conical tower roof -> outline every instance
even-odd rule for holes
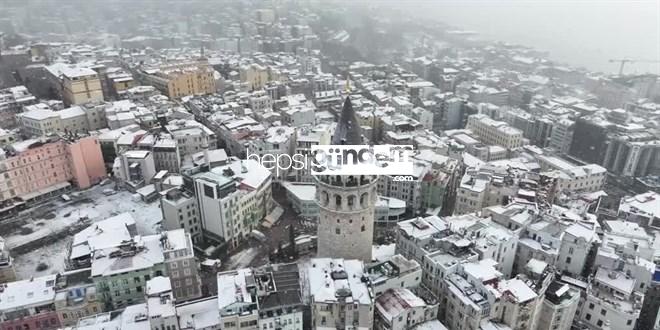
[[[362,144],[362,138],[361,129],[349,97],[346,97],[340,117],[334,134],[332,140],[332,144],[337,145],[358,145]]]

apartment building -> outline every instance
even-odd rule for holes
[[[114,162],[113,167],[113,175],[120,180],[129,188],[133,190],[136,190],[146,185],[150,184],[156,173],[156,169],[154,159],[154,152],[147,150],[127,150],[119,153]]]
[[[413,291],[403,288],[394,288],[386,291],[381,295],[376,298],[375,303],[374,330],[402,330],[414,328],[417,325],[433,320],[437,320],[438,306],[437,302],[433,299],[424,299],[416,295]]]
[[[482,142],[489,144],[498,145],[510,150],[520,147],[524,144],[523,136],[523,132],[510,126],[504,122],[494,120],[483,114],[476,114],[468,117],[466,129],[470,130],[479,137]]]
[[[251,269],[244,268],[220,273],[217,274],[218,292],[218,297],[217,308],[219,308],[220,317],[219,321],[221,329],[232,330],[244,329],[251,330],[258,330],[258,323],[259,319],[257,293],[257,289],[254,282],[248,280],[253,278],[253,274]]]
[[[42,328],[51,329],[56,329],[62,326],[55,307],[55,302],[57,275],[50,275],[41,277],[8,283],[4,284],[4,288],[0,293],[0,329],[4,330],[23,329],[38,329]]]
[[[62,110],[54,111],[43,107],[36,109],[31,109],[16,116],[20,123],[22,131],[26,134],[32,136],[45,136],[57,134],[86,134],[91,130],[97,130],[105,127],[105,118],[102,109],[91,106],[89,108],[80,106],[74,106]],[[32,108],[36,106],[31,106],[27,108]]]
[[[174,286],[172,291],[177,299],[186,300],[201,296],[200,282],[190,236],[182,229],[172,231],[168,231],[159,235],[135,236],[128,240],[117,241],[109,246],[101,246],[92,252],[91,265],[91,277],[105,305],[114,308],[120,308],[136,303],[145,302],[145,286],[148,281],[158,276],[169,276],[176,275],[175,282],[180,284]]]
[[[572,288],[568,285],[560,282],[555,281],[551,283],[546,291],[544,299],[538,314],[537,329],[542,330],[570,330],[577,310],[580,299],[580,292]]]
[[[55,63],[45,68],[49,74],[50,81],[53,86],[61,95],[64,102],[67,106],[84,104],[95,101],[103,101],[104,97],[101,81],[96,71],[86,67],[78,67],[74,65],[59,63]]]
[[[36,103],[37,101],[36,97],[31,94],[25,86],[16,86],[0,90],[0,128],[12,128],[16,126],[16,115],[22,112],[24,107]]]
[[[272,202],[271,188],[272,176],[269,170],[254,160],[245,160],[231,159],[228,164],[212,168],[207,172],[196,173],[191,175],[193,181],[194,191],[199,206],[201,222],[205,237],[213,241],[227,242],[230,249],[238,246],[252,230],[256,228],[271,209]]]
[[[163,227],[167,230],[172,230],[182,228],[190,234],[193,242],[198,243],[202,241],[202,228],[197,201],[194,195],[183,189],[175,188],[163,192],[160,202],[163,218]]]
[[[417,261],[407,259],[400,254],[396,254],[384,261],[368,266],[366,270],[376,297],[384,293],[390,289],[402,288],[413,289],[417,288],[421,282],[422,273],[422,269],[420,265]]]
[[[311,267],[306,268],[312,315],[312,328],[355,329],[369,329],[373,328],[374,304],[374,297],[367,283],[363,282],[361,278],[365,272],[363,262],[358,260],[333,259],[329,258],[312,258]]]
[[[83,189],[101,181],[106,175],[100,148],[95,137],[71,138],[54,137],[50,138],[31,139],[15,143],[0,152],[0,201],[5,201],[18,197],[27,202],[46,198],[69,188],[71,180],[77,187]]]
[[[10,282],[16,280],[16,275],[15,270],[13,264],[13,258],[12,258],[8,247],[6,246],[4,238],[0,237],[0,284]]]
[[[185,62],[164,64],[156,68],[142,68],[138,72],[141,77],[146,83],[155,87],[162,93],[172,99],[179,99],[184,96],[208,94],[214,93],[216,90],[213,68],[205,61],[199,61],[195,62]]]
[[[590,329],[600,329],[607,327],[614,329],[629,330],[634,329],[636,321],[639,316],[642,305],[642,295],[634,291],[636,280],[622,272],[598,268],[591,284],[589,284],[585,301],[582,303],[579,315],[579,321],[584,325]]]
[[[250,90],[258,90],[263,89],[266,83],[270,80],[269,75],[268,68],[258,64],[252,62],[252,64],[241,66],[239,70],[240,78],[240,82],[248,84]]]

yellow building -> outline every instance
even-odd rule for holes
[[[203,61],[196,62],[184,62],[180,63],[163,65],[156,69],[148,69],[142,70],[143,76],[147,83],[152,85],[170,98],[179,98],[190,95],[198,95],[214,93],[216,90],[214,76],[214,71],[208,63]]]

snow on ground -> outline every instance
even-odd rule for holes
[[[16,274],[18,279],[28,279],[32,277],[38,277],[60,272],[65,271],[65,260],[67,256],[67,246],[72,241],[72,237],[68,237],[54,243],[32,251],[23,255],[15,256],[14,263]],[[44,263],[49,266],[46,270],[40,271],[35,270],[40,263]]]
[[[23,235],[18,233],[5,237],[7,246],[14,248],[63,230],[74,225],[82,218],[87,218],[93,222],[99,221],[123,212],[128,212],[132,214],[135,220],[139,234],[143,235],[156,234],[162,218],[159,202],[147,204],[138,199],[134,199],[131,193],[127,191],[122,191],[110,196],[106,196],[101,192],[108,187],[97,186],[81,193],[81,197],[90,199],[89,201],[76,204],[68,203],[58,199],[52,202],[55,206],[53,212],[56,216],[50,220],[41,219],[33,221],[25,226],[34,230],[31,234]]]
[[[225,265],[225,269],[238,269],[248,267],[249,265],[259,252],[259,248],[254,247],[250,247],[239,252],[231,256]]]
[[[102,192],[108,186],[97,186],[80,193],[80,198],[87,198],[87,200],[76,204],[58,199],[52,201],[53,207],[51,212],[56,216],[51,219],[33,219],[23,226],[31,228],[34,232],[22,236],[18,231],[5,237],[8,247],[14,248],[47,236],[64,231],[78,223],[81,218],[87,217],[90,223],[102,220],[123,212],[131,213],[136,222],[138,233],[142,235],[148,235],[157,233],[162,219],[162,215],[158,201],[147,204],[138,199],[134,199],[131,193],[127,191],[122,191],[110,196],[105,196]],[[21,255],[12,254],[18,279],[27,279],[34,276],[41,276],[64,271],[68,250],[68,246],[72,239],[72,234],[63,239],[55,240],[37,249]],[[48,269],[39,272],[35,269],[42,262],[48,265]]]

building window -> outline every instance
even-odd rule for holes
[[[337,235],[341,234],[340,233],[340,228],[337,227],[335,232],[336,232]]]

